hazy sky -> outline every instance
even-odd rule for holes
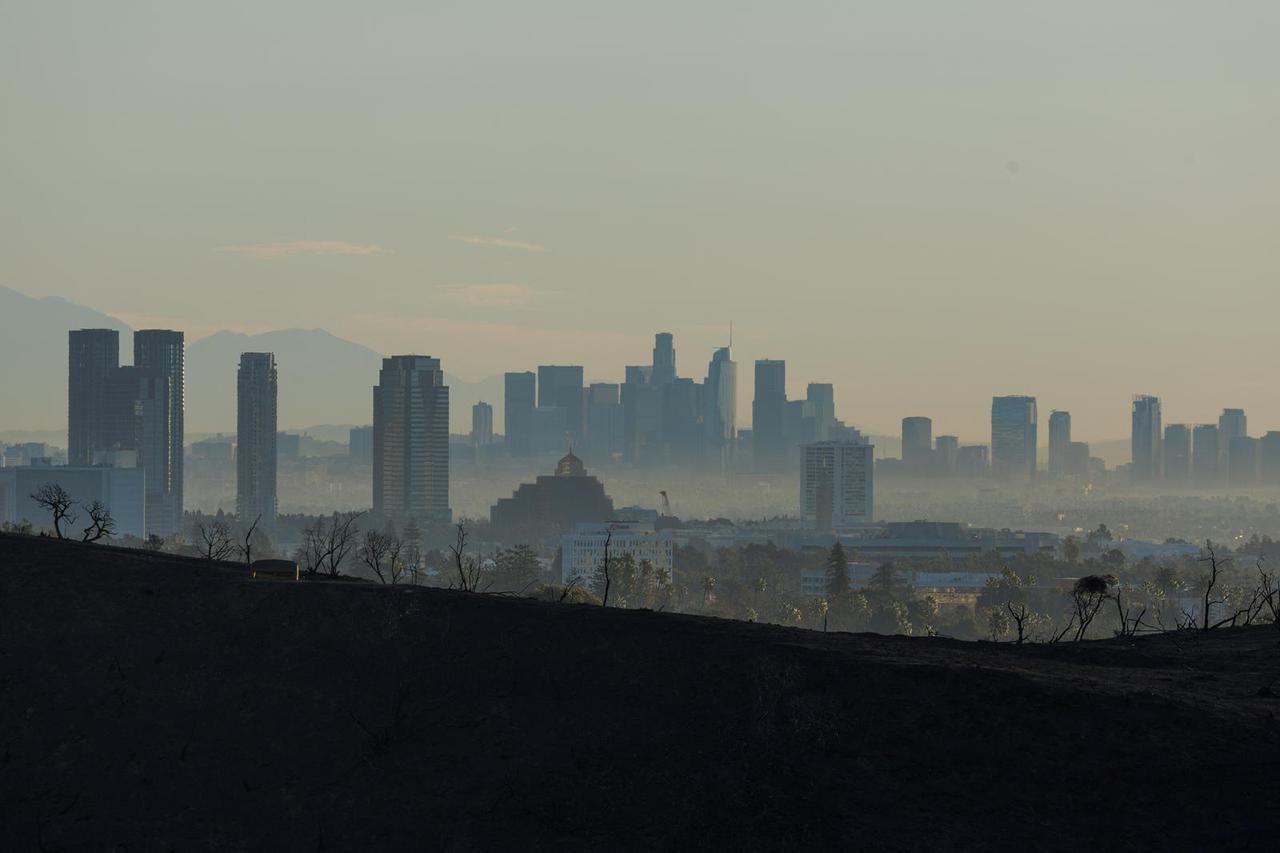
[[[700,377],[732,318],[745,422],[754,358],[786,358],[793,392],[812,380],[835,381],[839,415],[875,431],[895,430],[902,415],[932,414],[937,432],[984,439],[992,393],[1035,393],[1042,409],[1071,408],[1081,438],[1127,435],[1131,393],[1161,394],[1167,421],[1210,421],[1223,406],[1245,406],[1253,433],[1280,426],[1275,327],[1280,311],[1280,49],[1280,2],[646,2],[21,2],[2,0],[0,21],[0,282],[33,295],[61,294],[138,324],[179,326],[195,337],[219,328],[322,327],[380,350],[428,352],[468,379],[549,362],[584,363],[591,379],[620,379],[623,364],[647,362],[655,329],[675,332],[681,373]]]

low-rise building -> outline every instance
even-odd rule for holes
[[[87,522],[86,513],[80,509],[98,500],[108,508],[115,522],[115,535],[145,537],[145,469],[138,467],[73,466],[33,465],[0,468],[0,521],[15,523],[29,522],[37,529],[51,527],[51,515],[29,496],[46,483],[60,484],[77,504],[78,523],[82,528]],[[73,528],[70,535],[79,535],[79,528]]]
[[[630,554],[637,563],[648,560],[658,572],[665,570],[674,583],[676,550],[674,538],[670,530],[656,530],[652,524],[636,522],[609,522],[601,524],[579,524],[561,539],[562,582],[589,583],[595,576],[603,560],[607,541],[611,560]]]

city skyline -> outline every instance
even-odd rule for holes
[[[619,381],[614,366],[648,360],[650,328],[672,330],[682,365],[706,361],[733,319],[738,362],[785,356],[792,398],[811,380],[844,388],[839,416],[886,435],[925,398],[939,427],[973,441],[984,433],[984,398],[1024,392],[1072,413],[1082,440],[1124,438],[1130,428],[1115,403],[1144,388],[1166,399],[1165,419],[1199,423],[1227,404],[1280,423],[1280,399],[1269,392],[1277,219],[1268,195],[1280,125],[1268,104],[1278,65],[1268,36],[1280,23],[1280,7],[1250,2],[1239,16],[1188,3],[1161,9],[1158,27],[1139,5],[1107,10],[1105,27],[1076,7],[1048,15],[1013,3],[915,9],[842,3],[798,10],[733,6],[689,11],[677,29],[655,8],[534,9],[506,3],[496,18],[478,9],[389,8],[374,16],[283,1],[249,15],[125,4],[68,15],[46,4],[15,3],[0,39],[0,106],[9,120],[0,183],[9,216],[0,232],[0,282],[37,297],[59,296],[106,311],[136,327],[184,328],[194,340],[218,329],[323,328],[381,353],[440,352],[456,374],[473,381],[531,363],[584,363],[588,380]],[[303,18],[310,37],[278,43]],[[1229,333],[1230,348],[1196,344]]]

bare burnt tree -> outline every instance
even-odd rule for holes
[[[1259,601],[1258,607],[1260,615],[1269,615],[1271,622],[1276,628],[1280,630],[1280,580],[1275,572],[1268,572],[1264,569],[1261,559],[1256,563],[1260,582],[1254,597]]]
[[[210,524],[198,523],[195,527],[195,544],[199,549],[202,557],[210,561],[222,561],[227,559],[236,549],[230,526],[224,521],[216,520]]]
[[[1026,637],[1026,628],[1031,612],[1025,602],[1021,602],[1016,605],[1011,601],[1006,601],[1006,608],[1016,627],[1017,634],[1015,644],[1022,644]]]
[[[457,579],[458,588],[473,592],[482,591],[481,586],[483,578],[483,561],[481,554],[470,558],[465,554],[468,537],[465,521],[461,521],[456,526],[455,542],[448,547],[453,558]]]
[[[66,538],[62,528],[62,524],[73,525],[79,516],[72,510],[76,502],[72,499],[67,491],[58,483],[49,482],[42,485],[30,494],[30,498],[43,509],[51,514],[56,538],[61,539]]]
[[[455,542],[449,546],[452,554],[460,588],[464,590],[468,590],[468,577],[465,567],[465,551],[468,535],[464,521],[460,521],[456,526],[456,533]]]
[[[607,608],[610,592],[611,582],[610,563],[611,529],[606,534],[603,551],[603,556],[601,564],[601,572],[603,576],[604,583],[602,601],[602,606]]]
[[[1219,626],[1210,624],[1210,612],[1213,605],[1220,604],[1225,604],[1225,599],[1213,599],[1212,594],[1218,580],[1220,569],[1230,562],[1230,557],[1220,561],[1217,557],[1215,549],[1211,541],[1206,541],[1207,557],[1201,558],[1200,562],[1208,562],[1210,566],[1210,572],[1206,579],[1202,600],[1201,631],[1207,631]]]
[[[250,565],[252,561],[253,536],[256,531],[261,519],[260,513],[243,535],[243,543],[237,543],[237,548],[243,556],[245,561],[246,565]]]
[[[309,574],[325,574],[329,576],[338,576],[348,556],[357,544],[358,529],[356,522],[363,512],[336,513],[327,524],[324,518],[318,519],[315,526],[304,531],[303,551]]]
[[[381,583],[395,585],[405,570],[402,555],[404,547],[403,541],[392,530],[382,532],[371,530],[365,533],[357,553],[360,560],[377,578]]]
[[[81,542],[95,542],[105,537],[112,537],[116,531],[116,524],[109,508],[96,499],[86,509],[90,523],[83,530],[81,536]]]
[[[1146,607],[1133,616],[1133,604],[1125,604],[1122,585],[1117,584],[1112,598],[1116,606],[1119,625],[1117,636],[1121,638],[1128,638],[1136,636],[1139,628],[1144,626],[1143,617],[1146,613]]]

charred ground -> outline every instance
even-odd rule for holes
[[[682,849],[697,845],[743,849],[884,849],[1270,846],[1280,828],[1274,785],[1280,758],[1280,700],[1261,689],[1280,674],[1279,631],[1257,628],[1065,645],[1020,647],[933,639],[830,634],[710,619],[359,583],[250,581],[241,569],[187,559],[25,537],[0,538],[0,828],[6,849]]]

